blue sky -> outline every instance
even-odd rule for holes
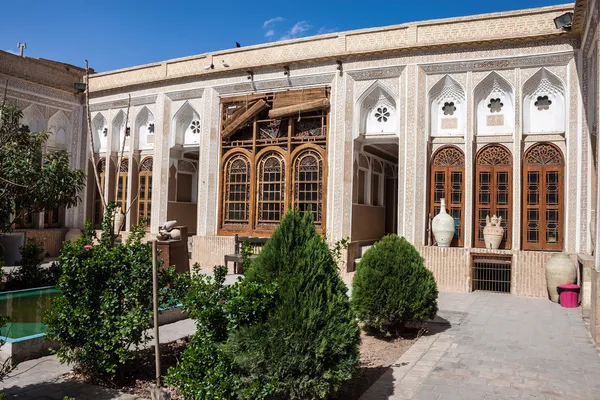
[[[26,55],[57,60],[84,67],[85,59],[99,72],[234,47],[237,40],[244,46],[303,36],[339,31],[397,24],[406,22],[560,4],[566,2],[549,0],[457,1],[440,0],[422,1],[362,1],[358,2],[334,0],[306,1],[213,1],[101,0],[96,2],[57,0],[2,1],[2,23],[0,27],[0,50],[18,52],[16,45],[18,41],[27,43]]]

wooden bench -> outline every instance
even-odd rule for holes
[[[252,254],[249,258],[253,258],[257,257],[260,252],[269,238],[259,237],[254,237],[240,236],[236,234],[235,237],[235,241],[234,254],[225,255],[224,260],[225,267],[229,268],[228,267],[229,262],[234,262],[234,274],[243,273],[242,256],[241,249],[242,243],[246,242],[252,244]]]

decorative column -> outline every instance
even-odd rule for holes
[[[201,125],[202,129],[199,144],[198,176],[197,215],[197,235],[202,236],[213,236],[217,234],[218,214],[219,206],[218,201],[219,197],[220,149],[221,136],[219,131],[220,127],[220,100],[217,91],[211,88],[204,90],[202,98]]]
[[[522,115],[522,87],[521,70],[517,68],[515,71],[514,99],[515,127],[513,137],[514,146],[513,151],[513,201],[512,220],[513,224],[512,247],[513,250],[521,250],[522,211],[525,200],[522,193],[522,185],[521,181],[522,177],[521,167],[522,163],[522,156],[524,147],[523,140]]]
[[[169,161],[169,139],[171,132],[171,100],[161,92],[156,99],[155,132],[155,141],[153,159],[153,168],[152,175],[153,179],[152,192],[152,200],[151,223],[150,229],[152,233],[157,233],[160,225],[166,222],[168,201],[168,183]]]
[[[468,71],[465,89],[465,95],[466,99],[465,103],[467,111],[465,139],[465,174],[464,179],[465,183],[464,188],[464,208],[463,212],[464,228],[464,247],[469,248],[473,247],[473,239],[474,225],[477,218],[475,214],[473,203],[475,189],[474,160],[477,152],[476,145],[476,140],[473,123],[473,113],[475,113],[473,90],[474,90],[473,75],[472,71]]]

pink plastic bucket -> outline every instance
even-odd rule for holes
[[[579,296],[580,286],[573,284],[564,284],[558,286],[558,292],[560,295],[560,306],[567,308],[577,308],[579,304]]]

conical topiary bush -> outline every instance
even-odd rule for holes
[[[310,212],[303,215],[296,211],[289,211],[282,220],[279,227],[249,268],[245,280],[259,283],[276,282],[278,288],[275,303],[264,322],[237,330],[231,334],[226,348],[241,370],[247,387],[263,387],[276,398],[291,399],[324,399],[352,377],[359,359],[360,332],[349,303],[346,287],[338,273],[336,264],[325,241],[316,233]]]

